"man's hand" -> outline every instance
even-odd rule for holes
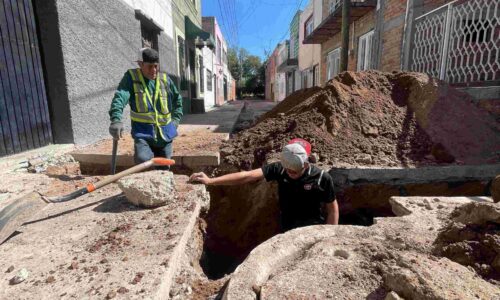
[[[109,128],[109,132],[114,139],[119,139],[123,137],[123,133],[124,129],[123,127],[123,123],[119,121],[115,122],[112,122]]]
[[[190,176],[190,182],[198,182],[207,185],[209,184],[211,180],[205,173],[201,172],[199,173],[195,173]]]

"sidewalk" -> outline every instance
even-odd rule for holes
[[[185,115],[181,121],[178,130],[179,136],[174,140],[173,149],[173,159],[176,160],[176,165],[194,169],[202,167],[219,165],[220,159],[218,150],[222,142],[228,139],[230,134],[244,104],[244,101],[234,101],[203,114],[193,114]],[[97,171],[99,164],[104,168],[109,168],[111,160],[112,146],[112,139],[106,139],[71,153],[75,159],[80,162],[83,173]],[[125,138],[119,141],[117,160],[117,171],[122,170],[134,165],[133,156],[134,151],[133,146],[133,138],[128,134]]]

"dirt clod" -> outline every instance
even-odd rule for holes
[[[112,299],[116,297],[117,293],[115,291],[111,291],[107,294],[106,299]]]
[[[124,294],[129,292],[129,291],[128,289],[124,287],[121,287],[116,291],[120,294]]]
[[[137,284],[137,283],[141,282],[142,278],[143,278],[145,273],[143,272],[137,272],[135,276],[131,283],[133,284]]]
[[[10,273],[11,272],[15,269],[14,266],[10,266],[6,271],[6,273]]]
[[[77,268],[79,267],[78,262],[74,261],[73,261],[68,268],[68,269],[73,270],[79,269]]]
[[[51,283],[55,282],[55,277],[53,276],[48,276],[45,281],[47,283]]]

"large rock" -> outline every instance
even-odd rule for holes
[[[474,270],[443,257],[434,256],[431,252],[434,241],[439,234],[438,229],[442,227],[452,215],[461,219],[462,213],[453,213],[456,208],[463,206],[462,210],[457,210],[465,213],[474,207],[490,220],[496,220],[495,204],[491,203],[479,206],[473,201],[492,201],[488,198],[442,197],[393,197],[390,202],[398,216],[390,218],[377,218],[375,224],[371,227],[318,225],[295,229],[275,236],[255,248],[233,274],[224,292],[223,300],[244,299],[386,299],[500,299],[500,291],[493,281],[489,282],[480,277]],[[489,243],[487,240],[478,243]],[[495,259],[494,266],[499,263]]]
[[[133,203],[135,205],[145,207],[156,207],[166,205],[173,202],[176,196],[176,192],[173,173],[168,171],[151,171],[149,172],[141,173],[128,176],[118,181],[118,184],[120,188],[124,193],[129,202]]]

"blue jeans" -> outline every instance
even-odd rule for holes
[[[172,141],[166,142],[163,141],[159,142],[150,141],[143,139],[134,139],[134,160],[136,164],[139,164],[152,159],[152,158],[157,157],[171,158],[172,154]]]

